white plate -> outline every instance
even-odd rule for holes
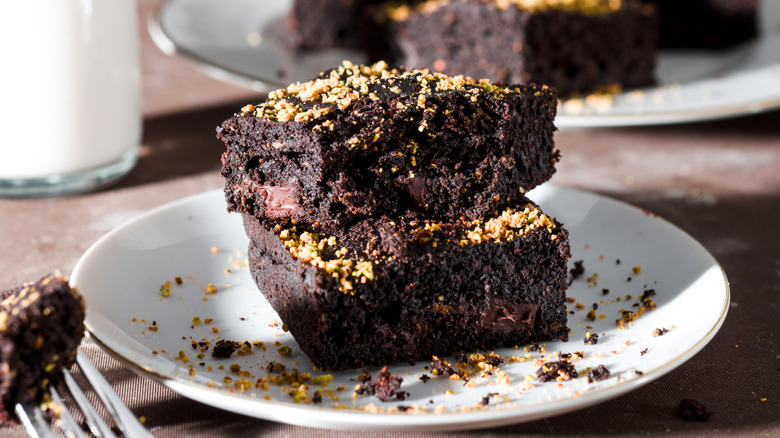
[[[553,361],[557,352],[585,351],[585,359],[575,363],[579,372],[602,364],[612,372],[611,379],[589,384],[584,377],[561,383],[524,382],[526,375],[536,373],[542,353],[534,352],[530,361],[501,364],[500,368],[510,379],[506,385],[496,376],[474,379],[474,388],[439,376],[425,383],[419,379],[428,363],[390,365],[390,370],[404,378],[402,389],[411,393],[405,401],[382,402],[370,396],[351,397],[361,370],[337,373],[326,389],[340,396],[337,402],[326,396],[321,404],[295,403],[281,386],[237,392],[223,381],[233,363],[250,373],[250,381],[269,375],[267,367],[271,360],[319,376],[288,332],[283,331],[274,311],[256,288],[245,266],[244,250],[248,246],[239,215],[226,213],[221,190],[203,193],[155,209],[105,235],[86,252],[72,273],[71,282],[85,297],[88,306],[86,324],[93,337],[112,354],[136,370],[158,380],[183,396],[220,408],[255,417],[301,425],[332,428],[371,428],[457,430],[524,422],[582,408],[623,394],[662,376],[692,357],[711,340],[725,319],[730,296],[726,276],[716,261],[699,243],[669,223],[640,209],[593,194],[547,184],[531,192],[547,213],[560,218],[570,231],[574,260],[583,260],[586,273],[573,282],[567,294],[577,300],[570,305],[569,325],[572,331],[570,342],[547,342],[545,358]],[[212,346],[219,338],[264,342],[268,350],[228,359],[197,358],[190,341],[210,340]],[[646,312],[624,331],[615,325],[622,309],[637,310],[632,305],[645,289],[655,289],[657,308]],[[585,345],[583,341],[589,323],[600,337],[598,345]],[[503,357],[527,355],[523,346],[496,350]],[[606,316],[593,322],[585,317],[592,304],[599,303],[597,314]],[[276,340],[293,348],[289,359],[277,353]],[[422,411],[415,414],[398,412],[398,406],[417,406]],[[172,280],[170,297],[161,297],[160,286]],[[484,407],[476,408],[488,393],[500,393]],[[207,296],[204,291],[210,282],[219,292]],[[181,350],[191,359],[187,364],[176,358]],[[653,337],[654,329],[670,329],[664,336]],[[202,325],[193,326],[193,317],[201,317]],[[175,285],[176,276],[183,278],[183,285]],[[641,273],[633,273],[634,266],[641,266]],[[321,386],[311,385],[310,394]],[[368,412],[371,405],[381,412]],[[369,368],[374,376],[379,368]]]
[[[656,71],[660,86],[639,90],[628,90],[611,98],[570,100],[561,104],[556,124],[560,127],[578,127],[647,125],[708,120],[760,112],[780,106],[780,1],[762,1],[761,9],[760,36],[749,42],[723,51],[662,51]],[[365,63],[365,56],[360,52],[345,50],[325,50],[302,53],[290,49],[286,42],[285,17],[291,5],[292,0],[279,0],[260,2],[256,0],[168,0],[149,21],[150,34],[158,46],[167,54],[179,54],[193,62],[206,73],[222,80],[253,88],[258,91],[267,91],[286,86],[292,82],[309,80],[320,72],[338,66],[344,58]]]

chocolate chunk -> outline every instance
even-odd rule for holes
[[[224,339],[219,339],[215,344],[212,350],[211,356],[215,358],[229,358],[241,345],[237,342],[233,341]]]
[[[589,384],[594,382],[608,379],[611,375],[611,372],[607,368],[602,365],[598,365],[597,367],[592,369],[587,372],[587,378]]]
[[[547,382],[557,380],[567,380],[578,377],[578,373],[574,365],[565,361],[556,361],[552,362],[546,362],[537,370],[536,374],[542,382]]]
[[[704,404],[694,399],[682,399],[678,405],[676,414],[686,420],[693,421],[707,421],[711,417],[712,413],[708,411]]]
[[[403,391],[399,391],[403,378],[390,373],[387,366],[384,366],[377,374],[376,380],[368,379],[354,391],[358,394],[364,394],[376,396],[380,401],[384,402],[394,396],[399,400],[404,400],[407,392]]]

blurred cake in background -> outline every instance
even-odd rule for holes
[[[552,85],[563,98],[576,92],[585,92],[612,87],[635,88],[653,84],[657,49],[657,23],[653,7],[628,0],[428,0],[410,5],[404,3],[392,2],[379,5],[371,17],[377,24],[367,38],[370,57],[411,68],[425,67],[449,74],[460,74],[507,83],[535,83]]]
[[[358,48],[363,46],[363,37],[360,24],[364,9],[367,5],[379,3],[383,0],[294,0],[291,12],[288,18],[290,30],[288,34],[290,43],[295,49],[314,49],[340,47]]]
[[[561,97],[597,91],[639,88],[653,84],[658,48],[726,48],[756,36],[759,0],[362,0],[294,0],[289,18],[291,43],[294,48],[304,50],[340,47],[366,50],[372,63],[380,60],[410,68],[426,68],[448,74],[461,74],[503,83],[535,83],[553,86]]]
[[[757,35],[757,20],[759,0],[642,0],[648,4],[652,4],[656,6],[660,20],[660,46],[668,48],[707,48],[714,49],[728,47],[749,40]]]

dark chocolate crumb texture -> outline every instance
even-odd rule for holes
[[[345,64],[306,83],[297,83],[271,93],[265,102],[244,107],[240,113],[224,122],[216,131],[227,147],[222,159],[228,210],[252,215],[271,227],[281,219],[303,220],[320,230],[333,230],[369,217],[421,217],[433,220],[461,217],[473,220],[487,215],[499,206],[522,198],[522,194],[550,178],[560,155],[552,143],[557,102],[555,91],[545,86],[496,84],[421,70],[407,71],[388,67],[383,61],[369,66]]]
[[[484,219],[445,221],[391,219],[385,218],[361,221],[348,228],[335,230],[328,234],[318,234],[306,223],[267,226],[253,216],[244,214],[245,228],[250,239],[249,266],[255,282],[288,327],[303,351],[321,369],[340,370],[405,361],[429,360],[432,355],[445,356],[458,352],[522,345],[531,341],[566,340],[568,336],[566,308],[567,262],[570,256],[568,233],[559,222],[541,212],[536,205],[525,200],[516,207],[506,207]]]
[[[56,274],[2,293],[0,305],[0,424],[15,418],[14,407],[17,402],[25,400],[40,401],[49,382],[57,378],[62,369],[71,365],[75,359],[76,350],[83,336],[85,311],[82,297],[68,285],[68,280]]]

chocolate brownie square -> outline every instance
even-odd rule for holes
[[[345,64],[312,80],[270,93],[269,99],[256,105],[248,105],[218,128],[218,136],[228,147],[222,158],[228,210],[251,215],[272,226],[282,220],[305,221],[318,230],[331,230],[370,217],[423,217],[434,221],[463,217],[470,219],[482,218],[501,204],[521,199],[523,193],[550,179],[559,156],[553,138],[557,99],[555,92],[546,86],[497,84],[422,70],[393,69],[383,63],[367,66]]]
[[[568,233],[558,221],[546,215],[534,204],[525,199],[514,207],[505,206],[483,219],[442,221],[379,218],[367,220],[326,234],[313,231],[310,225],[302,222],[269,227],[252,215],[244,214],[245,228],[250,239],[249,268],[258,287],[289,328],[299,345],[317,367],[328,370],[340,370],[405,361],[429,360],[433,356],[446,356],[457,352],[507,347],[545,340],[566,340],[568,336],[566,306],[567,262],[570,257]]]
[[[642,0],[656,6],[660,20],[660,46],[667,48],[699,48],[716,49],[728,47],[748,40],[756,36],[757,30],[758,0]]]
[[[392,2],[377,6],[371,15],[377,26],[371,31],[369,52],[372,59],[381,59],[410,68],[426,67],[449,74],[459,74],[501,82],[522,83],[531,82],[553,86],[563,96],[615,86],[634,88],[653,84],[657,49],[657,23],[651,7],[627,0],[528,1],[512,0],[427,0],[412,5]]]
[[[365,5],[378,3],[383,0],[294,0],[291,11],[288,17],[289,28],[288,37],[293,48],[300,49],[318,49],[338,47],[353,48],[359,48],[363,46],[363,36],[361,22]]]

